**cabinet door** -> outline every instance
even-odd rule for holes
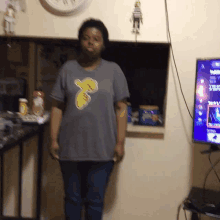
[[[23,142],[23,163],[22,168],[23,166],[22,173],[22,199],[21,208],[22,206],[21,215],[24,217],[36,217],[36,211],[37,191],[37,175],[38,169],[37,165],[38,161],[37,162],[38,156],[38,139],[39,137],[40,136],[36,135],[31,138]]]

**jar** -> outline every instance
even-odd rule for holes
[[[44,92],[42,91],[36,90],[38,91],[34,91],[33,94],[33,102],[32,111],[34,115],[38,116],[43,117],[44,113]]]
[[[19,111],[21,115],[26,115],[28,112],[28,105],[27,107],[28,100],[24,98],[19,98]]]

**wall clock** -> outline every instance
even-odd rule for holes
[[[41,3],[44,8],[51,13],[55,15],[62,16],[67,16],[71,15],[80,10],[88,4],[91,0],[40,0]]]

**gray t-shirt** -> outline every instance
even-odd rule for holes
[[[54,99],[62,102],[66,101],[66,108],[62,118],[58,139],[59,143],[59,154],[60,160],[83,161],[108,161],[113,159],[115,146],[117,137],[117,129],[116,116],[114,108],[114,103],[130,96],[126,79],[120,67],[116,63],[107,61],[102,59],[99,67],[92,71],[87,71],[82,67],[78,63],[76,60],[67,61],[60,69],[57,79],[50,96]]]

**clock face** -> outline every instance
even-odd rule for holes
[[[44,8],[50,12],[56,15],[61,15],[66,16],[64,15],[69,15],[73,14],[76,10],[78,10],[84,6],[84,5],[90,1],[91,0],[40,0],[41,3]]]

